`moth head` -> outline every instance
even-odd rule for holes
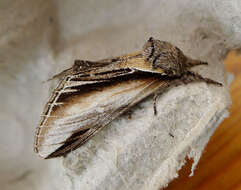
[[[143,56],[151,65],[151,69],[154,71],[159,70],[161,69],[164,74],[171,76],[180,76],[184,71],[187,58],[186,57],[181,50],[170,43],[169,42],[157,40],[152,37],[150,37],[143,47]]]

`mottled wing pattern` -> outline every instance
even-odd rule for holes
[[[62,80],[54,91],[49,101],[46,105],[42,118],[36,132],[35,141],[35,150],[42,158],[50,158],[64,155],[70,151],[75,149],[85,142],[102,128],[132,106],[155,91],[160,88],[168,87],[170,81],[161,80],[154,77],[131,78],[120,81],[96,83],[93,80],[91,85],[87,80],[88,86],[84,85],[85,81],[71,81],[71,86],[69,82],[71,79],[67,77]]]

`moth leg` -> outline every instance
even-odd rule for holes
[[[199,65],[208,65],[208,63],[203,61],[193,59],[189,58],[187,58],[187,60],[185,64],[186,67],[191,67]]]
[[[130,119],[132,118],[132,111],[130,110],[129,109],[126,113],[126,114],[129,120]]]
[[[188,71],[181,77],[181,81],[185,84],[186,84],[197,81],[198,82],[204,82],[208,84],[212,84],[218,86],[222,86],[222,83],[220,83],[211,79],[202,77],[200,74],[190,71]]]
[[[155,93],[153,99],[153,108],[154,114],[156,117],[157,113],[156,103],[157,101],[158,93]]]

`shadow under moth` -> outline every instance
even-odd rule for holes
[[[34,145],[35,152],[41,157],[46,159],[65,155],[71,151],[79,147],[112,121],[148,96],[154,95],[153,101],[154,115],[157,115],[156,104],[156,97],[165,90],[170,87],[193,82],[203,82],[219,86],[222,86],[222,84],[208,78],[205,78],[189,69],[197,65],[206,65],[208,63],[192,59],[184,55],[182,51],[168,42],[157,40],[151,37],[144,45],[143,50],[137,53],[101,60],[96,62],[80,60],[76,60],[72,67],[54,76],[52,79],[59,78],[60,81],[46,104],[39,124],[36,130]]]

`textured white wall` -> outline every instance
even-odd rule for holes
[[[81,151],[89,150],[87,145],[80,149],[73,155],[68,156],[66,160],[57,159],[48,161],[40,160],[33,152],[33,135],[45,102],[49,94],[49,89],[54,88],[52,83],[40,83],[53,74],[71,65],[76,58],[95,60],[138,50],[142,47],[143,43],[151,36],[174,43],[192,57],[208,60],[211,64],[209,68],[201,67],[197,70],[204,75],[221,81],[225,80],[223,66],[218,64],[227,50],[231,48],[240,47],[241,43],[241,0],[198,0],[194,1],[190,0],[148,0],[131,1],[95,0],[84,1],[70,0],[55,0],[43,1],[19,0],[11,1],[3,0],[0,4],[0,121],[1,128],[0,135],[0,179],[1,189],[58,189],[62,187],[77,189],[82,186],[81,166]],[[218,91],[203,84],[198,84],[196,86],[181,87],[169,92],[177,103],[187,105],[187,101],[176,97],[177,92],[183,93],[184,97],[188,97],[186,91],[198,97],[195,103],[194,109],[205,106],[208,100],[212,101],[219,96],[221,104],[214,105],[216,112],[225,109],[228,104],[228,97],[224,89]],[[152,171],[153,184],[156,184],[155,174],[158,179],[162,179],[157,186],[163,185],[174,177],[176,170],[182,163],[175,163],[175,155],[172,162],[162,159],[165,166],[171,163],[169,176],[164,176],[160,178],[159,171]],[[112,129],[107,129],[93,140],[102,142],[106,134],[113,134],[108,137],[111,141],[114,134],[113,126],[122,128],[127,123],[123,117],[122,124],[117,121],[112,123]],[[114,178],[112,186],[107,184],[104,179],[100,178],[90,186],[93,190],[96,185],[106,185],[106,189],[116,186]],[[197,146],[200,151],[216,127],[212,126],[208,132],[207,139],[196,141],[201,143]],[[134,121],[143,115],[143,109],[137,109],[134,114]],[[123,176],[118,187],[126,188],[124,184],[126,172],[121,171]],[[141,105],[146,110],[151,109],[151,99]],[[163,105],[168,99],[167,94],[158,101]],[[163,125],[180,126],[180,124],[169,124],[174,121],[164,121]],[[171,112],[177,104],[171,106],[167,104],[167,109]],[[106,176],[110,175],[111,167],[105,170]],[[129,184],[130,190],[139,185]],[[179,140],[183,141],[186,134],[182,134]],[[190,117],[190,122],[195,122],[195,117]],[[202,103],[201,93],[206,95]],[[184,127],[181,133],[191,129]],[[216,114],[220,117],[224,116],[222,112]],[[132,127],[139,125],[129,122]],[[133,129],[133,136],[138,136]],[[144,115],[148,115],[149,111],[145,111]],[[204,129],[200,130],[200,134],[204,133]],[[185,142],[194,143],[190,139]],[[215,120],[208,125],[215,124]],[[91,142],[89,146],[96,144]],[[189,153],[183,150],[183,154]],[[90,169],[89,173],[95,171]],[[66,168],[65,172],[61,167]]]

